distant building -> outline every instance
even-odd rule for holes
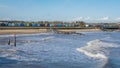
[[[119,29],[120,27],[120,22],[116,24],[118,25]]]
[[[89,24],[85,24],[85,27],[90,27],[90,25]]]

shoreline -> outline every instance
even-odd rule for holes
[[[42,33],[46,33],[50,31],[46,29],[2,29],[1,31],[0,29],[0,34],[15,34],[13,33],[20,34],[29,34]],[[98,32],[103,30],[97,29],[57,29],[57,31],[59,31],[63,32],[61,31],[66,32]]]

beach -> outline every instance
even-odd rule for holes
[[[2,29],[4,30],[0,30],[0,34],[15,34],[13,33],[20,34],[28,34],[41,33],[46,33],[48,31],[45,29]]]
[[[57,31],[63,31],[70,32],[74,31],[75,32],[98,32],[103,30],[100,29],[60,29]]]
[[[41,33],[45,33],[51,31],[48,29],[2,29],[1,31],[0,29],[0,34],[15,34],[13,33],[20,34],[28,34]],[[71,32],[74,32],[72,31],[77,32],[98,32],[102,30],[99,29],[57,29],[57,31]]]

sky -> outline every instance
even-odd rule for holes
[[[120,22],[120,0],[0,0],[0,20],[15,20],[32,21],[77,21],[94,22]]]

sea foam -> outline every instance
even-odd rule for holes
[[[99,66],[99,68],[101,68],[105,67],[105,64],[106,66],[109,62],[109,59],[108,54],[109,56],[110,52],[109,48],[118,47],[120,46],[114,44],[113,42],[113,44],[103,41],[105,40],[95,39],[97,40],[93,40],[87,43],[87,46],[75,49],[78,51],[85,54],[86,56],[91,57],[97,59],[99,59],[101,62]]]

